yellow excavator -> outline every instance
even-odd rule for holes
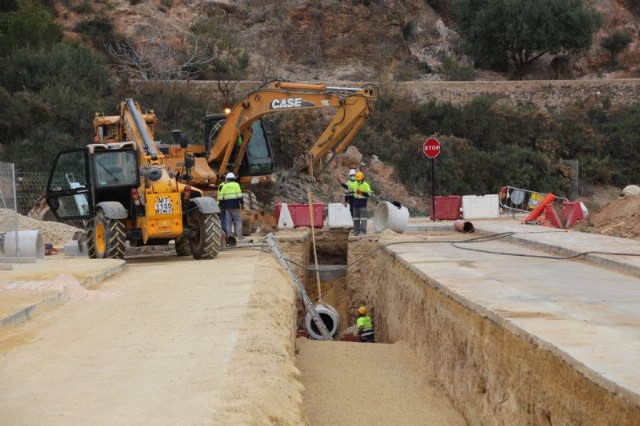
[[[221,246],[220,212],[216,201],[198,189],[180,182],[154,140],[156,117],[153,111],[143,113],[136,102],[130,98],[120,104],[120,114],[115,117],[97,113],[93,123],[96,135],[93,142],[83,148],[59,153],[56,159],[47,184],[46,202],[58,220],[85,220],[89,258],[124,258],[127,240],[132,246],[167,244],[174,239],[177,255],[191,255],[198,260],[215,258]],[[186,162],[181,166],[187,176],[193,168],[192,157],[186,155]]]
[[[335,115],[308,152],[303,162],[311,175],[322,170],[324,157],[331,151],[335,155],[343,152],[372,113],[376,99],[372,86],[358,87],[333,87],[322,84],[312,84],[277,81],[272,81],[248,93],[224,114],[212,114],[204,117],[205,139],[203,145],[188,145],[186,138],[179,139],[177,144],[161,146],[167,164],[179,173],[180,178],[207,193],[215,192],[217,185],[228,172],[233,172],[242,184],[257,184],[274,181],[273,171],[275,167],[271,147],[261,120],[263,116],[290,111],[320,109],[335,109]],[[189,162],[194,166],[188,173],[184,167]]]

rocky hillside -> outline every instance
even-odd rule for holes
[[[464,65],[470,61],[458,52],[459,41],[452,10],[453,0],[263,0],[259,2],[246,0],[116,0],[93,2],[82,0],[57,0],[58,19],[73,38],[87,38],[76,33],[77,24],[86,21],[108,18],[113,24],[117,33],[133,41],[170,46],[177,52],[189,44],[189,26],[201,15],[224,17],[243,48],[251,57],[250,79],[263,80],[266,76],[302,80],[373,80],[382,75],[393,77],[398,80],[439,79],[437,72],[445,58],[451,58]],[[590,5],[601,13],[604,24],[597,34],[589,52],[571,59],[571,74],[576,78],[624,78],[640,76],[640,4],[635,0],[586,0]],[[600,43],[617,30],[622,30],[631,36],[631,43],[617,58],[618,68],[609,67],[611,55]],[[563,77],[550,67],[553,57],[549,55],[540,59],[538,65],[527,74],[525,79],[542,79]],[[501,75],[481,73],[477,79],[504,79]]]

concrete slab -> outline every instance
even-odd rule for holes
[[[475,221],[473,223],[478,232],[490,235],[508,234],[509,238],[516,242],[529,246],[554,252],[559,256],[577,256],[577,260],[583,260],[640,277],[640,241],[597,234],[566,230],[536,225],[527,225],[516,219]]]
[[[2,272],[0,276],[0,326],[19,323],[28,319],[37,309],[57,303],[65,299],[64,289],[54,285],[47,285],[61,275],[69,275],[76,279],[83,287],[87,288],[123,270],[126,265],[125,261],[115,259],[93,260],[81,258],[69,258],[59,254],[35,262],[14,264],[12,270]]]
[[[514,332],[538,342],[563,357],[568,363],[612,392],[629,392],[640,402],[640,372],[637,368],[640,353],[640,241],[631,240],[522,224],[516,220],[496,221],[473,221],[474,227],[482,233],[502,237],[497,239],[463,243],[398,244],[386,247],[398,260],[448,291],[451,297],[479,312],[505,324]],[[586,256],[576,257],[599,264],[587,264],[583,261],[552,259],[548,257],[589,252]],[[465,234],[470,240],[482,235]],[[556,251],[552,253],[536,250],[541,248]],[[629,255],[602,254],[615,252]]]

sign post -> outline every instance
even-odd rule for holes
[[[436,210],[435,201],[435,159],[439,154],[441,150],[441,146],[439,141],[435,138],[428,138],[423,145],[423,152],[427,157],[431,159],[431,163],[432,174],[431,178],[432,186],[432,196],[431,209],[432,221],[435,221],[436,217],[435,208]]]

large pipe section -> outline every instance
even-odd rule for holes
[[[374,227],[375,231],[380,232],[388,228],[397,233],[403,233],[407,225],[409,217],[409,212],[407,208],[396,202],[393,203],[385,201],[381,201],[377,206],[374,213]]]
[[[41,234],[39,230],[23,230],[25,231],[10,232],[6,233],[0,240],[0,255],[7,257],[44,259],[45,255],[45,245]]]
[[[340,323],[340,318],[336,309],[329,305],[322,303],[318,303],[315,307],[315,309],[328,330],[332,338],[337,331]],[[305,320],[306,329],[310,337],[317,340],[326,340],[321,333],[313,320],[311,313],[307,313]]]

